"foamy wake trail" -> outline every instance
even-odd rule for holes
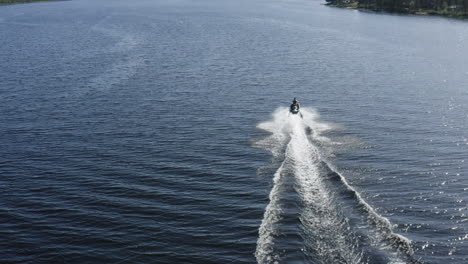
[[[334,143],[322,133],[334,129],[334,125],[319,121],[319,114],[313,109],[301,109],[304,117],[289,114],[286,108],[276,110],[271,121],[260,123],[258,127],[271,133],[271,135],[255,143],[255,146],[269,150],[273,155],[273,162],[279,166],[274,175],[272,189],[269,196],[270,202],[266,208],[260,228],[255,255],[258,263],[278,263],[301,262],[326,263],[374,263],[378,261],[382,263],[404,263],[401,252],[394,247],[400,247],[409,252],[411,248],[409,240],[392,232],[391,225],[387,219],[377,214],[346,181],[346,179],[328,164],[321,151],[313,142],[318,141],[331,144]],[[337,201],[340,192],[350,192],[353,202],[352,207],[358,208],[357,216],[352,220],[342,209]],[[329,178],[323,176],[326,169],[339,178],[339,187],[342,191],[334,190]],[[361,223],[354,223],[361,218],[366,219]],[[296,224],[299,228],[290,228]],[[362,232],[360,229],[370,229]]]

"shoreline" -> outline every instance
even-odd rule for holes
[[[444,11],[444,10],[440,11],[427,9],[423,9],[411,11],[399,11],[391,10],[383,8],[384,9],[380,9],[373,7],[366,7],[361,5],[357,2],[341,3],[335,3],[327,2],[322,5],[333,7],[351,9],[363,11],[370,11],[378,13],[399,14],[405,15],[428,16],[436,16],[457,19],[464,20],[468,20],[468,13],[467,15],[457,12]]]
[[[0,6],[10,5],[21,4],[33,3],[42,2],[51,2],[64,1],[62,0],[0,0]]]

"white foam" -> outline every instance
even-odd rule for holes
[[[279,260],[279,254],[275,254],[273,247],[274,241],[274,237],[279,235],[277,230],[275,229],[275,225],[281,218],[281,211],[282,209],[278,202],[279,198],[279,190],[281,177],[282,165],[276,172],[273,180],[274,184],[269,196],[270,202],[266,208],[262,222],[259,229],[259,236],[257,242],[257,246],[255,254],[258,263],[273,263]]]
[[[330,124],[317,122],[318,114],[314,109],[302,109],[303,119],[298,115],[291,115],[286,108],[279,108],[273,114],[273,120],[259,124],[258,127],[272,133],[272,135],[258,142],[256,146],[262,146],[272,151],[274,156],[280,156],[279,151],[285,149],[283,161],[273,177],[274,185],[270,193],[270,202],[267,207],[260,227],[256,253],[257,263],[274,263],[280,261],[280,254],[274,250],[275,239],[279,234],[275,227],[281,219],[282,209],[279,204],[280,186],[282,182],[281,173],[286,166],[294,172],[294,176],[297,183],[296,191],[307,207],[312,207],[317,211],[327,212],[321,216],[332,216],[332,217],[317,219],[306,210],[300,214],[301,222],[308,228],[313,228],[319,225],[333,229],[342,224],[333,213],[332,199],[321,182],[318,167],[320,160],[319,150],[309,142],[306,130],[307,126],[314,127],[314,135],[322,140],[329,139],[320,134],[333,128]],[[361,258],[359,253],[354,253],[352,245],[348,247],[345,240],[331,245],[324,242],[319,251],[329,255],[331,251],[338,252],[334,246],[340,245],[340,252],[344,252],[341,257],[347,259],[349,263],[359,263]],[[314,218],[320,222],[312,224]],[[277,146],[270,145],[277,143]]]
[[[276,253],[273,248],[275,236],[278,236],[278,230],[275,229],[275,225],[281,218],[281,213],[282,209],[279,203],[279,191],[281,184],[281,174],[285,161],[285,159],[275,173],[273,180],[274,184],[269,196],[270,201],[265,210],[264,217],[260,226],[255,255],[258,263],[274,263],[279,261],[279,254]],[[272,133],[272,135],[254,144],[258,147],[261,147],[271,151],[274,157],[276,157],[281,154],[279,149],[282,149],[286,136],[282,132],[286,124],[287,118],[284,118],[286,112],[282,109],[277,109],[273,115],[273,120],[266,122],[260,123],[257,127]]]
[[[321,155],[321,150],[312,143],[318,141],[333,145],[332,140],[324,135],[327,131],[340,128],[333,124],[320,121],[318,111],[311,108],[301,108],[302,118],[298,115],[289,114],[288,108],[279,108],[272,115],[273,119],[259,124],[258,128],[265,130],[273,134],[268,137],[257,142],[256,146],[270,150],[274,157],[283,159],[281,164],[274,176],[274,185],[270,193],[270,202],[266,208],[260,229],[257,243],[256,256],[258,263],[275,263],[280,261],[280,256],[274,247],[275,241],[279,231],[274,228],[281,219],[282,209],[279,203],[280,187],[283,181],[281,172],[286,169],[292,171],[296,182],[295,189],[304,205],[299,217],[303,226],[304,234],[305,249],[313,250],[317,258],[327,263],[338,259],[347,263],[366,263],[363,253],[359,248],[357,239],[352,231],[347,219],[336,206],[334,195],[328,190],[320,171],[320,164],[324,162],[339,175],[342,183],[350,191],[354,192],[357,201],[368,214],[368,219],[381,233],[376,241],[388,240],[391,245],[399,248],[410,255],[412,254],[411,243],[408,239],[400,235],[393,233],[390,221],[376,213],[374,209],[349,185],[344,176],[338,173]],[[395,252],[388,255],[390,263],[404,263]],[[306,132],[308,128],[312,129],[311,137]]]
[[[301,221],[305,228],[306,232],[315,233],[314,238],[318,236],[323,237],[322,241],[306,241],[307,247],[313,247],[321,258],[328,263],[334,259],[341,259],[349,263],[361,263],[361,252],[354,250],[355,243],[346,223],[340,215],[333,202],[334,200],[332,194],[328,192],[322,181],[320,174],[319,165],[322,159],[321,158],[319,149],[310,142],[306,134],[306,124],[311,125],[322,130],[316,129],[314,134],[316,138],[327,138],[319,134],[325,131],[331,129],[331,126],[317,122],[318,114],[315,114],[311,119],[299,120],[292,119],[293,122],[291,138],[291,157],[294,161],[295,175],[298,184],[297,191],[300,195],[305,205],[301,217]]]

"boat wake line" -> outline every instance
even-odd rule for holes
[[[388,219],[378,214],[327,160],[325,146],[340,144],[323,135],[327,131],[333,130],[336,126],[319,120],[318,112],[309,108],[301,108],[304,118],[288,114],[288,108],[279,108],[273,114],[273,119],[259,124],[259,128],[272,134],[255,142],[254,146],[271,151],[273,157],[271,166],[274,170],[273,185],[269,197],[270,201],[265,210],[264,217],[260,226],[255,255],[258,263],[420,263],[412,258],[413,252],[410,240],[393,232],[391,224]]]

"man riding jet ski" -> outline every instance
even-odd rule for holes
[[[299,109],[300,107],[299,102],[295,99],[297,98],[294,98],[292,103],[290,107],[290,111],[292,114],[296,114],[299,113]]]

